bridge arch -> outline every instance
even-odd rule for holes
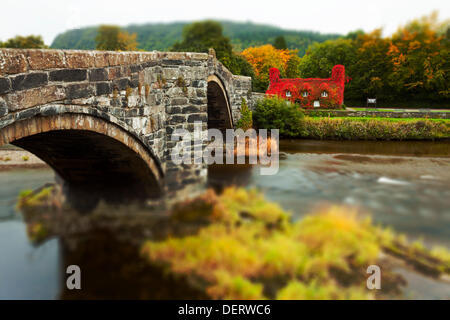
[[[96,201],[101,198],[109,200],[145,198],[159,196],[162,189],[162,179],[163,175],[159,161],[150,148],[143,143],[133,131],[124,124],[108,114],[109,120],[101,117],[85,107],[81,108],[77,106],[61,108],[56,108],[52,106],[43,106],[25,110],[26,114],[16,115],[21,120],[12,121],[1,129],[0,145],[11,143],[33,153],[52,167],[64,183],[68,196],[75,198],[86,197],[86,202]]]
[[[208,128],[214,128],[222,130],[229,129],[233,129],[233,122],[232,111],[229,96],[223,81],[215,74],[208,76],[207,98],[208,100],[207,106],[208,118]]]

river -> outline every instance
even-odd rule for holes
[[[426,244],[450,247],[450,142],[340,142],[300,140],[292,141],[281,141],[279,171],[275,176],[261,176],[258,166],[238,165],[210,165],[208,182],[209,186],[218,189],[231,185],[255,187],[263,191],[268,199],[278,202],[297,219],[323,205],[333,203],[356,206],[363,212],[369,212],[376,223],[391,227],[413,239],[422,238]],[[15,200],[22,189],[33,189],[55,180],[51,168],[7,170],[0,173],[0,299],[55,299],[61,297],[61,288],[64,275],[60,240],[52,239],[38,246],[33,246],[27,238],[26,227],[19,212],[15,211]],[[404,270],[402,274],[408,281],[407,296],[418,298],[441,298],[450,296],[450,286]]]

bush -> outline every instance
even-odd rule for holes
[[[242,97],[241,108],[241,117],[237,124],[237,127],[242,129],[245,131],[253,127],[252,111],[248,108],[246,100]]]
[[[301,135],[303,124],[302,126],[304,116],[303,112],[296,105],[277,97],[272,97],[263,99],[257,102],[253,115],[253,121],[257,129],[279,129],[280,136],[289,138],[298,137]]]

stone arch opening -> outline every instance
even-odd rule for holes
[[[44,116],[40,115],[14,122],[1,130],[0,145],[10,143],[31,152],[51,166],[62,180],[67,199],[73,204],[82,204],[86,207],[93,207],[101,198],[111,202],[159,197],[161,193],[162,174],[158,164],[146,147],[135,137],[122,128],[103,119],[84,114],[58,114],[60,115]]]
[[[218,77],[214,75],[210,75],[208,78],[207,96],[208,102],[208,106],[207,110],[208,116],[208,129],[213,128],[224,130],[233,128],[233,123],[231,109],[226,90],[222,82]]]

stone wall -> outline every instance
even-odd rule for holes
[[[241,104],[243,97],[247,102],[251,101],[252,87],[252,82],[251,77],[233,75],[232,73],[215,58],[215,52],[210,50],[209,59],[209,74],[217,76],[222,82],[222,83],[226,89],[227,94],[227,98],[231,108],[231,113],[234,126],[240,118],[241,114],[240,115]]]
[[[260,100],[264,99],[266,95],[265,94],[265,93],[252,92],[252,93],[250,101],[249,108],[253,111],[257,102]]]

